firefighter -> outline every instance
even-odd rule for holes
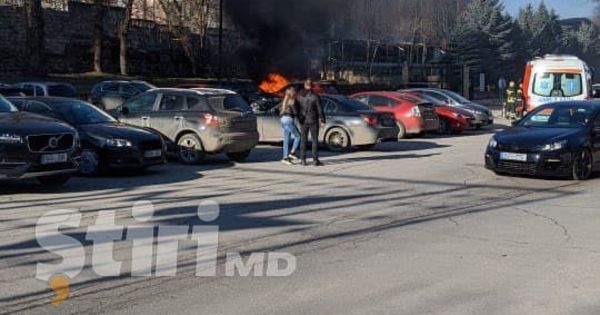
[[[523,83],[519,84],[519,88],[517,90],[517,99],[516,110],[515,110],[517,118],[522,118],[523,114],[525,110],[524,106],[523,91]]]
[[[515,119],[516,117],[516,107],[518,99],[518,93],[516,85],[514,81],[510,81],[509,86],[506,91],[507,98],[506,99],[506,104],[505,117],[508,119]]]

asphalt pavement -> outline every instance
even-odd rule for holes
[[[499,177],[483,168],[483,154],[490,135],[502,125],[480,131],[470,131],[456,137],[432,136],[382,144],[369,151],[355,151],[343,154],[323,153],[324,167],[287,166],[279,162],[281,148],[274,146],[259,146],[245,164],[232,164],[217,155],[201,166],[185,166],[175,163],[141,174],[114,173],[97,178],[76,178],[60,189],[47,189],[32,182],[0,182],[0,313],[65,314],[456,314],[594,314],[600,313],[600,178],[584,182],[516,177]],[[197,215],[198,205],[207,199],[220,204],[220,215],[214,223],[219,229],[217,277],[196,277],[196,246],[180,245],[176,277],[133,277],[126,272],[131,269],[132,243],[127,241],[117,242],[112,255],[123,263],[124,273],[116,277],[100,277],[92,271],[92,245],[84,241],[87,228],[94,225],[100,211],[115,211],[119,225],[128,226],[139,224],[131,215],[134,202],[151,201],[155,209],[152,224],[159,226],[201,226]],[[72,209],[83,214],[78,228],[63,227],[61,231],[86,245],[86,269],[71,281],[68,299],[56,306],[50,303],[54,295],[47,282],[36,279],[37,263],[60,263],[60,257],[41,248],[34,233],[38,219],[52,210]],[[296,259],[295,273],[282,277],[227,275],[226,254],[274,253],[291,253]]]

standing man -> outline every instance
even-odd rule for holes
[[[306,153],[309,131],[311,136],[313,164],[315,166],[322,166],[318,156],[319,134],[319,129],[320,125],[325,126],[326,121],[320,102],[319,96],[314,93],[312,81],[311,79],[307,79],[304,83],[304,89],[297,94],[297,101],[299,108],[299,113],[298,118],[301,125],[301,163],[305,166],[307,165],[306,158]]]
[[[506,118],[511,119],[511,120],[516,118],[517,93],[517,90],[516,85],[514,81],[509,82],[509,86],[506,91],[506,97],[507,95],[506,104],[507,104],[506,109]]]

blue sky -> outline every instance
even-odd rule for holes
[[[555,9],[560,16],[564,18],[577,17],[590,17],[593,13],[595,5],[593,4],[591,0],[544,0],[547,6]],[[524,6],[530,2],[536,7],[542,0],[504,0],[504,4],[511,15],[515,15],[518,14],[519,8]]]

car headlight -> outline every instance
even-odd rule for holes
[[[8,134],[0,134],[0,143],[7,144],[19,144],[23,143],[23,139],[20,135]]]
[[[543,146],[542,151],[556,151],[564,149],[567,145],[567,141],[565,140],[561,141],[555,142],[551,144],[547,144]]]
[[[491,148],[496,148],[498,145],[498,143],[496,139],[492,138],[491,138],[488,145]]]
[[[123,139],[106,139],[106,144],[107,146],[118,147],[131,147],[132,145],[131,141]]]

